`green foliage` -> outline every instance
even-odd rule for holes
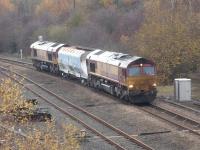
[[[67,12],[69,8],[70,2],[69,0],[42,0],[40,4],[38,5],[37,6],[36,11],[35,11],[37,15],[41,15],[40,14],[48,12],[49,13],[52,15],[59,16]]]
[[[0,12],[0,26],[3,30],[0,31],[0,45],[0,51],[4,51],[15,52],[22,48],[26,53],[30,53],[29,45],[36,40],[38,35],[43,35],[45,40],[51,40],[66,43],[77,44],[89,47],[100,48],[105,48],[109,50],[119,51],[136,55],[137,54],[150,58],[156,62],[160,79],[162,83],[169,83],[174,77],[178,77],[184,74],[197,70],[199,66],[200,46],[200,5],[199,0],[172,0],[168,1],[164,0],[86,0],[30,0],[0,0],[1,9]],[[75,1],[75,7],[73,6]]]
[[[79,13],[75,13],[68,21],[67,25],[71,28],[74,28],[79,26],[79,24],[80,26],[83,21],[83,18],[81,14]]]
[[[114,1],[112,0],[100,0],[99,3],[104,7],[109,7],[113,5],[114,5]]]
[[[163,9],[162,4],[162,0],[155,1],[151,0],[146,3],[145,8],[145,20],[142,26],[137,33],[135,37],[137,47],[140,54],[153,60],[156,62],[161,83],[167,83],[171,81],[175,77],[179,77],[181,73],[187,73],[191,71],[196,71],[197,66],[200,62],[197,58],[200,56],[200,40],[195,34],[191,33],[193,27],[200,28],[197,25],[199,21],[196,12],[188,12],[187,6],[178,3],[176,8],[172,9],[166,8]]]
[[[67,28],[68,27],[59,25],[56,25],[48,27],[48,32],[47,30],[48,35],[47,35],[50,40],[55,40],[60,42],[64,42],[67,41]]]

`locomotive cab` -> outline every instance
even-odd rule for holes
[[[141,57],[135,56],[131,56],[127,54],[99,50],[95,50],[95,51],[91,53],[87,56],[88,70],[88,82],[91,87],[97,88],[120,98],[128,101],[134,103],[151,103],[155,99],[157,91],[156,90],[156,73],[155,64],[151,61],[147,59]]]
[[[152,102],[154,98],[155,99],[157,91],[156,88],[156,68],[154,63],[148,60],[142,59],[140,60],[135,62],[127,67],[126,78],[126,84],[128,89],[129,95],[133,97],[142,95],[143,96],[145,95],[149,97],[143,97],[148,99],[148,102],[152,97]],[[141,99],[140,100],[141,102]],[[145,102],[145,99],[144,100]]]

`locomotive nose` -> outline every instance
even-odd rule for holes
[[[131,90],[139,90],[143,92],[151,91],[151,90],[156,88],[157,84],[156,83],[155,77],[135,77],[133,78],[129,78],[128,81],[128,89]]]

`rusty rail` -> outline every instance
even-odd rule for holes
[[[175,106],[177,106],[181,108],[186,109],[193,112],[198,113],[200,114],[200,111],[195,109],[191,107],[189,107],[179,103],[167,100],[163,100],[163,102],[165,102],[171,104]]]
[[[153,150],[153,148],[152,148],[141,141],[133,137],[132,137],[123,131],[117,128],[110,124],[98,117],[80,107],[74,104],[69,101],[72,98],[68,98],[68,100],[65,99],[57,95],[51,91],[43,87],[32,80],[24,76],[19,74],[19,73],[12,71],[9,70],[3,67],[0,67],[2,69],[13,73],[23,78],[29,82],[30,82],[38,87],[44,91],[55,97],[61,101],[74,108],[89,116],[91,118],[97,121],[102,124],[111,129],[120,135],[121,135],[132,142],[143,148],[147,150]],[[44,100],[54,106],[54,107],[62,112],[67,115],[84,125],[84,126],[98,135],[104,139],[109,143],[112,145],[113,145],[118,149],[125,149],[113,141],[109,139],[103,135],[95,129],[90,127],[82,121],[79,119],[75,117],[65,110],[59,107],[55,104],[46,99],[40,95],[34,92],[34,91],[27,87],[24,87],[31,91],[35,94],[36,94]],[[23,84],[21,83],[20,83],[21,85]]]
[[[174,115],[175,116],[181,117],[182,119],[191,121],[192,122],[196,124],[200,125],[199,122],[196,121],[181,115],[175,112],[169,110],[165,108],[159,107],[161,106],[152,105],[144,108],[139,108],[142,110],[152,115],[165,121],[178,127],[182,129],[187,130],[196,135],[200,136],[200,133],[199,132],[192,129],[193,128],[188,127],[176,122],[170,120],[165,118],[166,117],[162,117],[161,115],[155,113],[150,110],[148,110],[148,107],[156,109],[159,109],[163,111]]]

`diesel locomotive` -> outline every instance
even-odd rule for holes
[[[65,78],[75,78],[83,84],[97,89],[102,90],[121,99],[129,101],[133,103],[151,103],[156,97],[157,92],[156,87],[156,70],[155,63],[149,60],[142,57],[135,56],[131,56],[127,54],[101,50],[99,49],[93,49],[76,46],[72,46],[65,44],[58,43],[46,41],[37,41],[30,46],[31,50],[31,54],[33,65],[38,70],[45,70],[52,73],[59,75]]]

